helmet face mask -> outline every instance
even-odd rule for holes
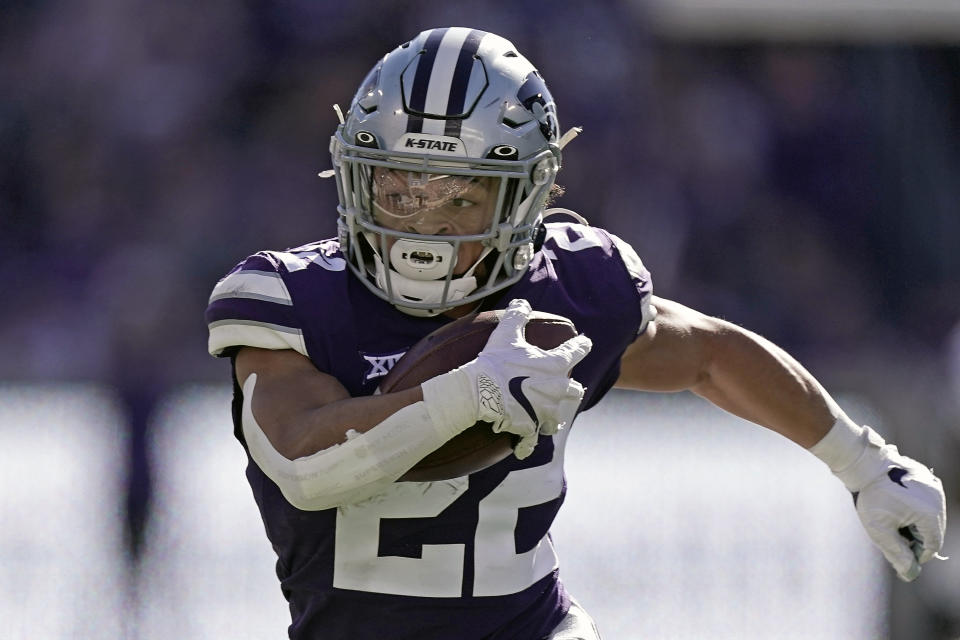
[[[523,275],[533,255],[533,240],[541,221],[542,211],[560,165],[555,105],[537,71],[509,42],[493,34],[460,28],[428,30],[384,57],[365,78],[343,123],[332,138],[331,149],[339,196],[339,236],[349,267],[371,291],[410,314],[433,315],[481,299],[516,282]]]

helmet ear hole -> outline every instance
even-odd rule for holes
[[[506,160],[517,160],[519,157],[519,150],[514,146],[506,144],[501,144],[493,147],[485,157],[489,159]]]
[[[376,136],[368,131],[359,131],[354,135],[355,144],[360,147],[378,149],[379,147]]]

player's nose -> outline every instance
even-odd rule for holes
[[[407,231],[410,232],[425,235],[453,235],[453,229],[451,225],[448,221],[440,219],[436,220],[426,219],[422,219],[409,223]]]

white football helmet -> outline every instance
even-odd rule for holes
[[[561,162],[556,106],[538,70],[507,40],[489,32],[453,27],[428,30],[384,56],[367,75],[330,143],[338,191],[338,236],[349,267],[370,290],[408,314],[430,316],[483,298],[518,281],[530,263],[545,204]]]

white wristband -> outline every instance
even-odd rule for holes
[[[846,415],[841,415],[836,421],[829,432],[808,450],[824,462],[852,493],[858,491],[884,473],[889,465],[888,455],[896,452],[896,448],[887,444],[883,438],[868,426],[860,426],[850,420]]]
[[[472,376],[458,368],[430,379],[421,384],[425,405],[436,430],[449,430],[448,436],[451,438],[474,424],[478,415],[477,397]]]

